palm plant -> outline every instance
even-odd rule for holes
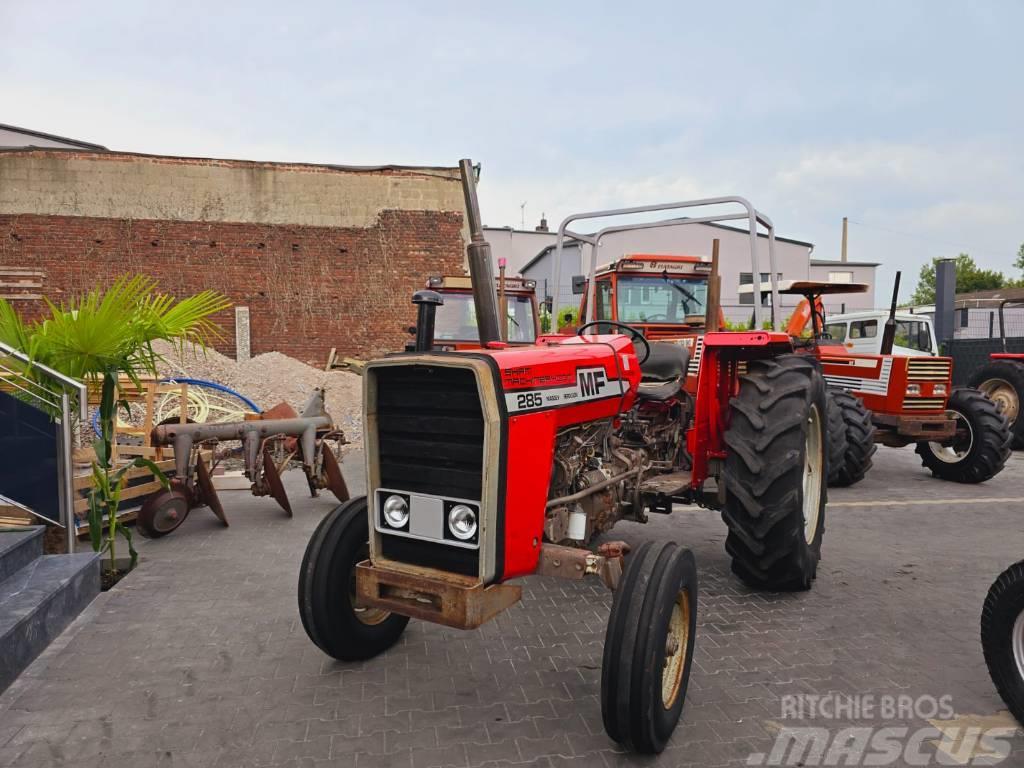
[[[115,568],[116,535],[125,537],[133,568],[138,558],[128,529],[117,522],[117,511],[127,472],[134,467],[147,467],[166,488],[168,479],[153,462],[141,456],[125,466],[113,467],[112,454],[116,409],[129,407],[126,401],[117,399],[118,375],[125,374],[138,386],[140,375],[156,375],[161,356],[153,350],[153,342],[163,340],[183,350],[187,346],[203,348],[220,335],[220,329],[209,317],[229,307],[231,303],[219,293],[207,290],[180,300],[157,291],[156,280],[144,275],[123,275],[105,290],[95,288],[61,307],[47,301],[48,315],[38,322],[25,322],[4,299],[0,299],[0,341],[24,350],[33,359],[67,375],[102,387],[98,418],[100,433],[93,444],[96,457],[92,467],[93,487],[90,493],[88,519],[93,550],[109,553],[111,573]],[[103,536],[104,517],[108,532]]]

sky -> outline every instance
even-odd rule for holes
[[[731,194],[743,195],[773,219],[778,235],[814,242],[816,258],[839,258],[842,216],[850,217],[849,259],[881,262],[876,297],[884,299],[897,269],[904,271],[902,296],[909,296],[922,263],[968,251],[981,265],[1019,277],[1012,265],[1024,237],[1024,0],[965,2],[617,2],[305,2],[276,3],[0,0],[0,122],[104,144],[112,149],[164,154],[347,164],[455,165],[464,156],[481,163],[480,200],[485,224],[534,226],[543,212],[553,224],[572,212]]]

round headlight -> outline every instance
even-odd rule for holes
[[[407,523],[409,519],[409,511],[407,502],[402,496],[396,495],[391,495],[384,501],[383,512],[387,524],[394,528],[403,528]]]
[[[465,505],[460,504],[451,508],[448,517],[449,530],[457,539],[464,540],[472,539],[477,530],[477,525],[476,514],[473,509]]]

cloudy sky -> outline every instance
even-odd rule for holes
[[[353,164],[397,163],[451,165],[466,155],[482,163],[481,202],[487,224],[519,226],[523,202],[528,227],[543,213],[553,222],[574,211],[724,194],[744,194],[774,219],[779,234],[815,242],[817,257],[838,257],[842,216],[851,218],[850,258],[883,262],[880,287],[902,267],[908,294],[924,261],[968,251],[983,265],[1012,273],[1016,250],[1024,240],[1024,2],[681,2],[408,2],[92,2],[0,1],[0,121],[101,143],[111,148],[154,153]]]

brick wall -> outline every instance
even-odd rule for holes
[[[43,293],[56,303],[125,272],[152,274],[164,290],[180,296],[207,288],[223,292],[235,303],[250,307],[252,354],[276,350],[315,365],[323,365],[332,346],[342,355],[362,357],[401,349],[409,335],[402,329],[414,322],[415,312],[409,300],[428,274],[459,274],[463,269],[462,215],[454,212],[384,210],[372,227],[331,227],[194,221],[144,220],[26,214],[0,216],[0,266],[24,265],[45,271]],[[234,355],[234,311],[217,318],[225,330],[225,340],[216,347],[225,354]],[[19,310],[40,311],[38,302],[18,302]]]
[[[252,354],[275,350],[321,366],[332,346],[342,355],[364,357],[402,348],[415,313],[409,299],[428,274],[461,274],[464,269],[464,206],[457,168],[369,168],[143,155],[129,153],[29,149],[0,151],[0,267],[42,269],[44,294],[56,303],[126,272],[154,275],[165,292],[182,295],[209,288],[223,292],[237,305],[249,306]],[[227,333],[219,350],[234,354],[234,311],[218,318]],[[41,302],[18,301],[19,309],[40,312]]]

